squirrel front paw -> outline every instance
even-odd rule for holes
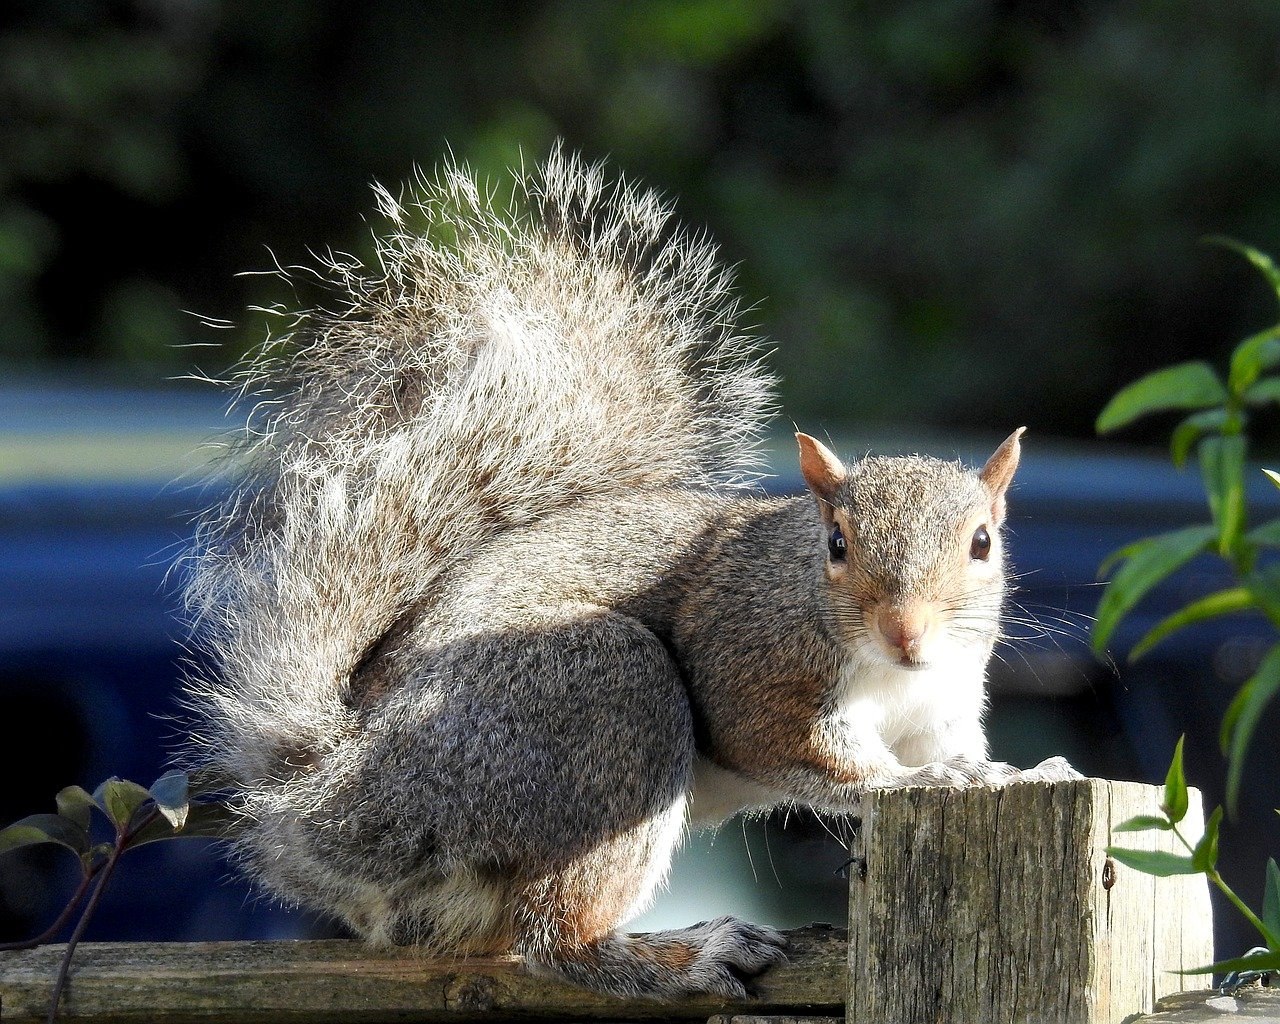
[[[1050,757],[1032,769],[1019,769],[1006,762],[980,760],[965,756],[957,756],[944,761],[934,762],[905,770],[900,776],[875,788],[893,789],[919,786],[958,788],[982,785],[997,787],[1019,782],[1060,782],[1084,778],[1062,757]]]
[[[1006,763],[980,760],[965,756],[957,756],[943,761],[931,762],[921,766],[905,769],[901,775],[875,788],[890,789],[920,787],[966,788],[977,785],[1003,785],[1017,773],[1017,769]]]
[[[1064,757],[1056,756],[1046,759],[1033,768],[1018,771],[1009,782],[1049,782],[1049,783],[1079,780],[1085,777],[1070,764]]]

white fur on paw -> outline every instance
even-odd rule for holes
[[[1084,778],[1064,757],[1056,756],[1045,760],[1033,768],[1021,771],[1013,781],[1040,782],[1059,782],[1077,780]]]
[[[993,761],[984,763],[982,775],[978,781],[982,784],[997,787],[1005,785],[1017,778],[1020,771],[1010,763]]]
[[[926,787],[940,787],[961,788],[971,784],[970,774],[966,767],[953,761],[946,762],[932,762],[914,769],[895,780],[889,788]]]
[[[899,782],[899,786],[935,786],[963,788],[979,785],[1000,786],[1005,784],[1017,775],[1017,769],[1007,763],[979,760],[965,756],[957,756],[942,762],[935,762],[922,766],[908,774]]]
[[[1021,770],[1006,762],[978,760],[967,756],[957,756],[942,762],[933,762],[904,771],[902,775],[876,787],[883,789],[895,789],[911,787],[934,787],[965,788],[981,785],[999,787],[1018,782],[1060,782],[1083,778],[1063,757],[1052,757],[1031,769]]]

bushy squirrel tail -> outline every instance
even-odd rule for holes
[[[670,206],[654,193],[607,180],[601,168],[557,150],[537,171],[519,174],[501,202],[455,165],[397,198],[378,188],[379,213],[390,223],[371,264],[331,255],[317,272],[338,295],[338,308],[299,315],[238,371],[239,407],[250,409],[248,430],[230,465],[236,481],[225,500],[202,521],[184,589],[202,667],[187,689],[195,721],[192,759],[214,764],[242,786],[284,782],[359,728],[348,690],[351,675],[401,614],[430,601],[448,575],[497,532],[517,528],[585,498],[660,486],[712,487],[753,482],[755,439],[774,401],[772,381],[757,360],[755,340],[741,334],[730,279],[710,243],[672,229]]]

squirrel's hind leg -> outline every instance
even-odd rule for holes
[[[539,880],[518,897],[516,913],[520,935],[515,947],[533,972],[561,977],[578,985],[617,996],[668,999],[701,994],[731,999],[747,998],[747,982],[768,967],[784,960],[785,939],[778,931],[727,916],[682,929],[633,935],[614,930],[620,908],[649,885],[650,861],[665,863],[671,852],[661,823],[654,822],[646,835],[630,834],[591,852],[557,875]]]
[[[556,792],[558,800],[528,809],[540,820],[563,814],[563,827],[527,847],[528,855],[518,859],[511,905],[515,952],[524,956],[530,969],[602,992],[627,997],[670,998],[700,993],[735,999],[746,996],[745,981],[782,959],[783,938],[776,932],[727,917],[684,930],[628,936],[617,929],[643,909],[663,880],[685,829],[694,751],[693,729],[679,672],[659,639],[638,622],[623,615],[602,611],[579,615],[546,631],[537,645],[519,645],[529,675],[539,679],[559,722],[546,734],[572,740],[561,755],[574,763],[564,779],[546,763],[540,763],[537,792]]]

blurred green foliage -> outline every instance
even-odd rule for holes
[[[1221,356],[1215,348],[1257,319],[1267,294],[1239,267],[1194,243],[1204,233],[1226,233],[1275,249],[1280,227],[1275,185],[1280,149],[1280,5],[1271,0],[1105,2],[1101,0],[654,0],[648,3],[338,0],[11,0],[0,20],[0,353],[10,361],[107,360],[142,378],[225,364],[230,354],[172,347],[224,339],[181,311],[240,322],[231,351],[262,329],[243,309],[254,303],[307,301],[268,277],[234,277],[237,272],[308,260],[308,246],[368,252],[369,181],[399,181],[446,150],[491,171],[545,152],[556,137],[678,197],[683,220],[709,229],[741,269],[742,289],[776,348],[788,415],[813,427],[861,418],[1002,427],[1027,421],[1040,430],[1087,436],[1104,397],[1147,369],[1183,358]]]
[[[1099,602],[1091,640],[1096,652],[1103,655],[1117,627],[1151,591],[1201,554],[1212,550],[1226,562],[1235,585],[1193,598],[1148,629],[1128,655],[1134,662],[1181,629],[1221,616],[1243,613],[1261,614],[1280,631],[1280,566],[1263,554],[1280,546],[1280,519],[1249,526],[1246,496],[1247,459],[1253,413],[1280,400],[1280,321],[1243,339],[1234,349],[1225,376],[1203,361],[1191,361],[1154,371],[1120,390],[1098,416],[1097,431],[1107,434],[1151,414],[1183,413],[1171,436],[1171,456],[1180,470],[1194,450],[1200,469],[1211,522],[1136,540],[1108,556],[1099,573],[1112,576]],[[1245,776],[1245,757],[1264,710],[1280,690],[1280,645],[1277,641],[1260,661],[1256,673],[1243,684],[1224,714],[1219,743],[1229,760],[1225,801],[1234,818]],[[1268,254],[1225,238],[1211,239],[1239,252],[1259,271],[1280,301],[1280,268]],[[1280,488],[1280,472],[1262,471]],[[1180,743],[1175,765],[1180,774]]]

